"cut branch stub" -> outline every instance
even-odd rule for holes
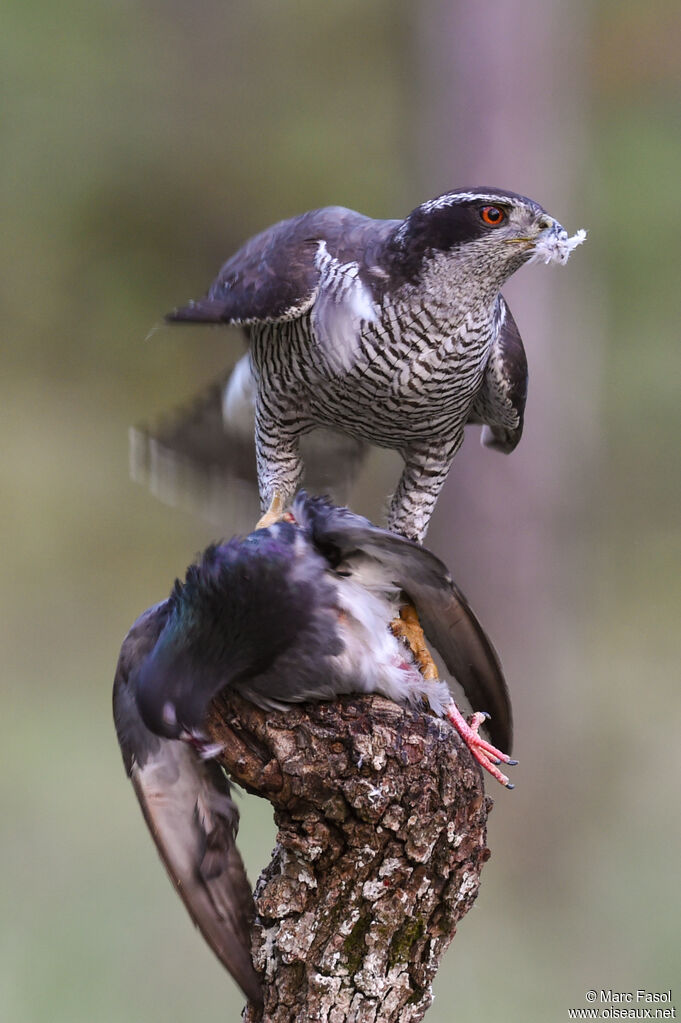
[[[458,736],[446,721],[402,707],[379,696],[349,697],[335,702],[298,705],[284,712],[265,712],[232,693],[214,701],[209,728],[212,740],[226,744],[219,760],[233,779],[249,791],[265,797],[274,805],[278,836],[272,860],[262,873],[255,890],[256,919],[253,931],[253,959],[263,978],[265,1020],[271,1023],[317,1020],[333,1023],[413,1023],[422,1019],[432,1000],[431,985],[443,953],[478,892],[481,867],[490,854],[486,847],[486,821],[491,802],[485,798],[481,772]],[[243,1018],[252,1023],[262,1017],[249,1005]]]

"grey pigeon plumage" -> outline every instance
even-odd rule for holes
[[[242,989],[248,999],[259,1004],[262,991],[250,957],[250,926],[254,913],[252,892],[235,841],[239,814],[230,794],[229,783],[216,763],[201,758],[189,745],[157,736],[143,724],[135,696],[134,673],[151,652],[165,624],[168,606],[166,601],[141,614],[124,640],[115,676],[113,696],[114,720],[124,763],[148,827],[172,883],[208,944]]]
[[[514,762],[476,734],[483,715],[478,713],[473,729],[462,720],[445,681],[425,681],[409,651],[389,628],[406,596],[418,611],[426,634],[464,690],[475,712],[490,712],[489,730],[493,743],[510,751],[513,734],[510,701],[500,662],[489,640],[443,564],[427,550],[323,499],[300,494],[286,518],[241,540],[209,547],[165,601],[143,612],[124,640],[114,683],[114,718],[124,761],[149,827],[170,876],[203,936],[252,1001],[260,999],[259,983],[250,959],[249,931],[253,910],[251,893],[235,843],[237,815],[224,774],[212,760],[204,723],[209,704],[219,692],[230,687],[262,708],[284,708],[292,702],[333,699],[344,693],[377,692],[403,703],[429,708],[453,722],[480,764],[506,784],[496,765]]]

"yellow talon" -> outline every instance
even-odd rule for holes
[[[391,630],[395,636],[402,639],[410,649],[417,664],[423,676],[426,681],[435,680],[439,678],[438,670],[428,649],[423,631],[416,610],[412,604],[408,603],[401,607],[400,616],[391,622]]]
[[[278,491],[274,491],[270,504],[268,509],[258,522],[255,528],[258,529],[266,528],[272,525],[283,517],[285,508],[284,500]]]

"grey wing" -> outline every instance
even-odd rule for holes
[[[172,322],[234,323],[247,326],[265,322],[276,323],[296,319],[310,312],[311,327],[328,370],[341,376],[352,366],[358,349],[362,321],[375,321],[379,316],[378,293],[385,275],[376,263],[381,245],[394,228],[393,221],[376,221],[343,207],[325,207],[276,224],[250,240],[226,262],[204,298],[175,310],[165,318]]]
[[[148,731],[140,718],[129,677],[142,657],[151,651],[165,619],[165,605],[158,605],[140,618],[124,641],[114,683],[114,718],[125,765],[147,824],[174,887],[180,895],[193,921],[215,953],[237,982],[249,1000],[259,1004],[262,999],[260,983],[253,967],[250,951],[250,927],[254,912],[252,894],[235,841],[239,814],[230,796],[229,783],[216,763],[203,761],[184,743],[159,737]]]
[[[162,501],[194,510],[220,529],[228,532],[249,533],[260,514],[254,439],[255,388],[247,354],[237,363],[232,372],[210,386],[189,403],[154,424],[135,426],[130,431],[130,471],[134,481],[145,485]],[[301,438],[301,454],[305,467],[305,484],[311,492],[329,494],[337,501],[345,502],[368,449],[367,443],[331,430],[317,429]]]
[[[318,243],[315,238],[307,238],[310,214],[277,223],[249,240],[224,264],[205,297],[173,311],[166,318],[172,322],[252,323],[259,321],[291,318],[301,313],[312,304],[319,277],[319,271],[315,264]]]
[[[492,717],[487,726],[495,746],[507,752],[511,750],[513,729],[510,698],[500,662],[492,644],[463,594],[453,582],[447,568],[435,555],[409,540],[376,527],[359,515],[301,494],[295,501],[293,508],[296,519],[309,528],[314,542],[327,557],[331,549],[342,559],[356,550],[370,555],[384,567],[389,581],[403,589],[415,606],[425,635],[438,651],[447,667],[462,687],[474,710],[487,711]]]
[[[468,423],[484,423],[481,440],[484,445],[507,454],[514,450],[522,436],[528,377],[527,361],[521,337],[509,308],[504,299],[500,297],[502,322],[498,338],[492,349],[486,369],[482,387],[471,410]]]
[[[320,243],[328,240],[330,247],[335,250],[339,238],[352,234],[357,224],[364,224],[368,219],[350,210],[340,207],[327,207],[279,222],[249,240],[224,264],[205,297],[173,311],[166,318],[172,322],[215,322],[250,324],[258,322],[292,319],[301,315],[313,306],[322,273]]]

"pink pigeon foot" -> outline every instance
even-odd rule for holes
[[[507,776],[500,771],[497,765],[501,763],[511,766],[517,765],[518,761],[511,758],[483,739],[478,733],[481,724],[490,716],[485,713],[479,712],[474,713],[469,724],[463,716],[452,699],[445,712],[447,718],[460,735],[476,761],[498,781],[509,789],[513,789],[514,785],[509,780]]]

